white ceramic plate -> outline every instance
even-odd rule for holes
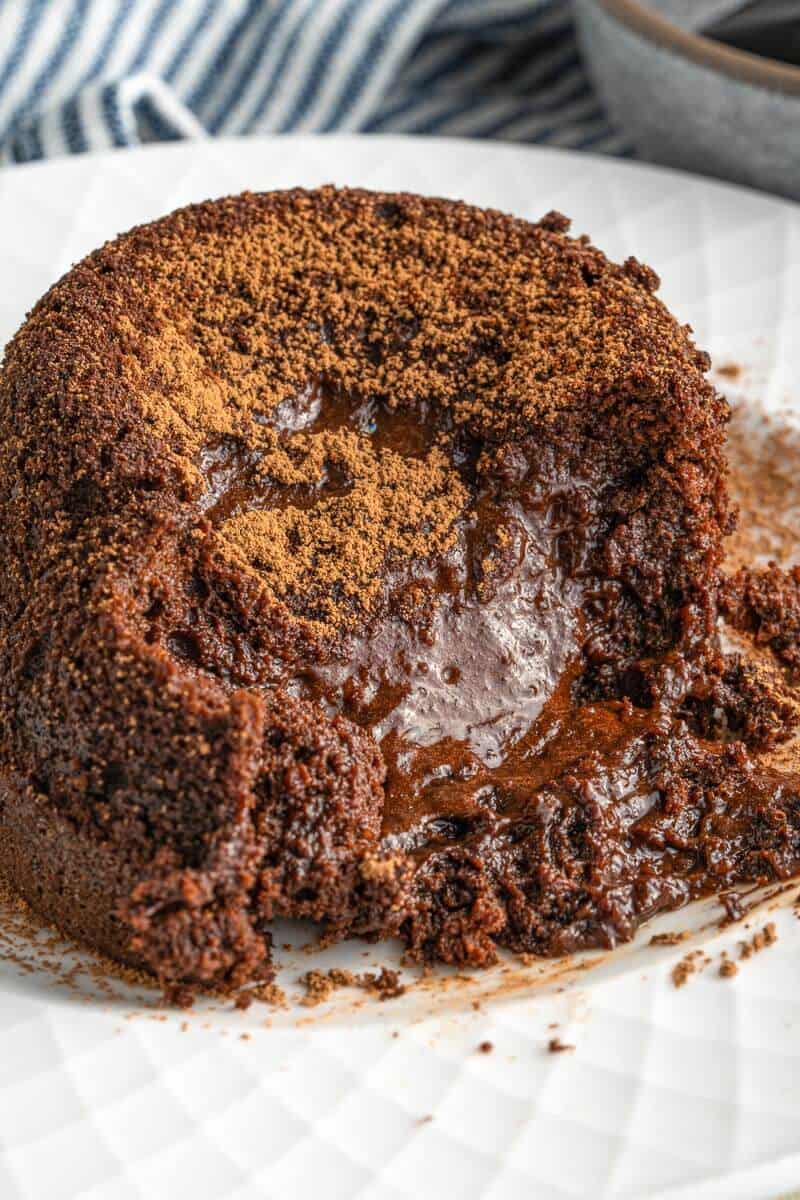
[[[206,1002],[189,1015],[155,1010],[152,994],[98,982],[82,957],[59,943],[49,949],[53,970],[1,919],[0,931],[0,1200],[213,1200],[441,1197],[547,1200],[557,1197],[776,1197],[800,1185],[800,924],[781,898],[776,920],[780,941],[725,982],[717,974],[720,951],[746,935],[738,928],[719,933],[712,903],[661,921],[659,929],[690,928],[714,962],[677,991],[668,969],[688,948],[648,948],[651,927],[635,946],[588,958],[589,969],[502,967],[487,976],[416,986],[396,1002],[365,1001],[343,992],[321,1010],[272,1011],[259,1004],[244,1013]],[[140,150],[5,170],[0,178],[0,342],[4,342],[42,291],[75,261],[109,236],[185,203],[241,190],[336,182],[448,195],[534,217],[557,207],[617,260],[635,252],[663,276],[662,296],[720,362],[747,364],[736,389],[753,392],[769,409],[800,409],[800,214],[788,203],[672,172],[557,151],[438,140],[330,137],[211,142]],[[286,954],[282,980],[289,988],[309,965],[365,967],[386,961],[394,950],[339,947],[311,959],[298,949]],[[301,944],[308,932],[287,927],[276,938]],[[576,1049],[551,1055],[546,1044],[555,1035]],[[747,936],[767,917],[755,913]]]

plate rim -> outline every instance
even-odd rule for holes
[[[202,152],[216,153],[221,149],[244,150],[259,146],[288,145],[309,146],[315,143],[339,144],[345,149],[359,146],[415,145],[429,149],[461,150],[470,156],[486,151],[490,154],[527,155],[544,158],[570,159],[577,165],[589,159],[597,166],[616,171],[682,180],[721,193],[761,200],[767,205],[800,216],[800,206],[797,201],[752,186],[708,176],[682,168],[625,156],[617,156],[590,150],[501,139],[397,133],[282,133],[189,138],[173,141],[150,142],[130,147],[116,147],[77,154],[64,154],[17,164],[8,164],[0,168],[0,191],[12,180],[29,174],[61,169],[79,170],[80,166],[127,160],[140,155],[169,157]]]

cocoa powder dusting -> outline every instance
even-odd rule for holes
[[[742,402],[734,408],[728,431],[727,453],[729,465],[729,485],[732,497],[739,509],[738,524],[726,543],[726,569],[730,574],[742,567],[748,569],[765,568],[772,559],[780,567],[790,567],[800,556],[800,478],[796,465],[800,456],[800,432],[795,425],[776,416],[763,413],[758,406]]]
[[[296,437],[292,448],[301,460],[296,466],[282,449],[261,457],[260,472],[286,485],[315,484],[326,472],[337,468],[346,482],[345,493],[321,500],[310,508],[291,505],[243,512],[219,526],[220,535],[266,582],[278,598],[303,597],[306,602],[319,595],[321,620],[336,625],[345,620],[348,612],[368,610],[381,585],[382,569],[387,562],[445,553],[453,542],[453,524],[466,503],[466,490],[444,454],[435,448],[421,459],[406,459],[388,449],[376,452],[367,437],[345,431]]]

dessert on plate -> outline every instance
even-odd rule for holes
[[[499,948],[546,955],[625,940],[652,914],[740,882],[786,877],[798,868],[798,786],[758,758],[796,721],[780,677],[721,649],[718,628],[724,540],[734,525],[723,460],[727,406],[705,376],[710,362],[656,296],[657,276],[634,259],[616,266],[553,212],[535,224],[450,201],[328,188],[236,197],[189,207],[114,240],[76,266],[40,301],[8,348],[0,384],[0,870],[35,909],[84,942],[169,984],[232,987],[270,976],[270,923],[276,915],[311,918],[330,936],[401,937],[413,958],[485,966]]]

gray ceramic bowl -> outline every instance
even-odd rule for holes
[[[735,49],[683,29],[661,13],[635,0],[575,0],[579,36],[589,68],[615,123],[628,132],[639,153],[645,158],[702,173],[716,175],[800,199],[800,68]]]

